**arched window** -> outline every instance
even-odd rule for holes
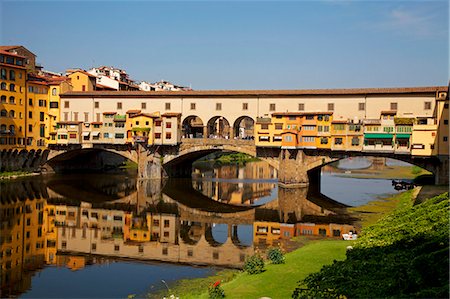
[[[7,117],[7,110],[3,109],[0,111],[0,116],[3,117]]]
[[[55,96],[57,95],[57,90],[58,89],[54,88],[52,90],[52,95]]]
[[[15,126],[14,125],[10,125],[9,128],[11,134],[14,134],[15,132]]]
[[[15,97],[14,96],[10,96],[9,101],[10,104],[15,104]]]
[[[0,130],[1,132],[5,132],[7,128],[8,127],[4,124],[0,125]]]
[[[15,91],[15,84],[10,84],[10,89],[8,90],[12,91]]]
[[[3,90],[7,90],[7,86],[5,82],[3,82],[0,84],[0,88]]]
[[[1,79],[2,79],[6,80],[7,78],[7,70],[3,68],[1,70]]]
[[[10,70],[9,74],[10,80],[14,81],[15,79],[15,71],[14,70]]]
[[[10,118],[15,118],[15,111],[14,110],[10,110],[9,115]]]
[[[1,98],[0,102],[2,103],[6,103],[6,98],[7,100],[6,96],[2,95]]]

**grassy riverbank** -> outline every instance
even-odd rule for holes
[[[354,244],[354,249],[348,252],[346,260],[334,262],[333,265],[324,267],[320,272],[309,275],[305,280],[301,282],[296,290],[294,298],[385,298],[448,298],[449,290],[449,240],[448,236],[449,228],[449,197],[447,192],[427,200],[419,204],[402,206],[364,230],[362,235]]]
[[[412,180],[419,176],[426,175],[432,175],[429,171],[416,166],[387,166],[383,170],[367,169],[356,169],[345,172],[339,173],[338,176],[351,178],[370,179],[410,179]]]
[[[226,154],[221,154],[218,156],[214,154],[210,156],[205,157],[204,159],[198,160],[193,164],[210,163],[214,163],[218,165],[235,165],[237,164],[242,165],[246,163],[251,162],[259,161],[261,160],[257,158],[243,153],[224,153]]]
[[[343,260],[345,257],[346,246],[352,244],[341,240],[315,240],[303,238],[302,242],[307,244],[299,249],[285,255],[285,264],[274,265],[270,264],[266,264],[266,271],[260,274],[255,275],[251,275],[241,271],[233,270],[224,270],[217,273],[216,275],[204,278],[183,280],[179,282],[171,289],[171,293],[182,298],[208,298],[208,286],[220,280],[225,291],[226,298],[256,298],[267,296],[273,299],[280,298],[289,298],[299,279],[303,279],[310,273],[319,271],[323,265],[332,263],[335,260]],[[149,295],[148,298],[159,298],[167,293],[155,295]]]
[[[302,247],[292,252],[286,254],[286,263],[279,265],[266,264],[266,271],[256,275],[250,275],[244,272],[235,270],[228,270],[220,271],[214,276],[204,278],[183,280],[178,282],[172,288],[170,293],[183,298],[208,298],[207,287],[220,279],[227,298],[257,298],[265,296],[273,298],[289,298],[300,280],[304,279],[313,273],[317,273],[324,265],[330,265],[335,261],[343,261],[346,257],[346,247],[353,243],[336,239],[318,240],[301,237],[296,240],[302,243]],[[421,189],[416,189],[401,193],[389,198],[373,201],[364,206],[351,209],[356,213],[363,215],[362,224],[365,229],[393,211],[404,211],[412,208],[416,197]],[[149,298],[157,298],[168,293],[149,295]]]

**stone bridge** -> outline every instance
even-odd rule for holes
[[[300,149],[264,148],[256,147],[253,140],[247,140],[204,138],[186,138],[177,146],[155,146],[147,147],[140,145],[133,147],[129,145],[92,144],[87,146],[75,145],[71,147],[54,148],[49,151],[43,169],[50,171],[57,171],[66,167],[70,160],[74,168],[83,166],[88,169],[103,169],[119,165],[128,159],[138,164],[138,178],[143,179],[160,179],[164,177],[191,177],[192,163],[198,159],[214,152],[235,152],[244,153],[259,158],[278,170],[278,178],[281,186],[294,186],[299,187],[309,185],[312,180],[317,187],[320,180],[320,169],[329,163],[350,157],[364,156],[379,157],[387,157],[407,162],[421,167],[433,173],[437,184],[447,184],[449,179],[448,170],[448,156],[442,157],[417,157],[409,155],[377,152],[343,151]]]

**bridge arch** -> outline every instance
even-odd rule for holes
[[[212,138],[210,137],[217,138],[223,138],[227,139],[231,137],[231,129],[229,121],[224,117],[222,116],[215,116],[211,118],[210,118],[207,123],[207,137]]]
[[[182,122],[182,133],[184,138],[203,138],[204,136],[204,123],[202,119],[199,116],[195,115],[188,115]]]
[[[251,117],[245,115],[237,118],[233,125],[233,137],[239,138],[242,139],[248,139],[246,138],[253,139],[254,137],[254,128],[255,120]]]
[[[118,150],[111,148],[83,148],[79,148],[58,150],[59,149],[54,149],[50,150],[46,163],[42,167],[43,171],[63,172],[69,170],[85,170],[87,169],[97,171],[112,169],[121,165],[127,160],[130,160],[137,163],[138,161],[136,152],[131,150]]]
[[[243,153],[257,158],[256,148],[252,145],[250,141],[242,140],[228,140],[228,142],[221,141],[217,145],[213,144],[193,144],[182,149],[175,155],[168,155],[164,157],[162,165],[166,173],[170,177],[190,177],[192,169],[192,163],[197,160],[212,153],[221,151],[226,152],[234,152]],[[271,159],[259,158],[266,162],[271,166],[278,170],[279,166],[277,159]]]
[[[320,190],[321,172],[322,167],[347,158],[356,157],[363,157],[388,158],[408,163],[414,166],[418,166],[432,173],[435,183],[439,184],[439,176],[443,176],[440,172],[442,163],[448,166],[448,160],[441,161],[437,158],[431,159],[428,157],[414,157],[407,155],[393,155],[361,152],[352,154],[340,155],[317,156],[315,159],[311,159],[306,166],[307,174],[310,187],[314,189],[316,188]]]

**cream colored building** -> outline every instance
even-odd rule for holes
[[[272,118],[272,114],[278,112],[331,113],[333,121],[346,121],[349,125],[358,124],[367,119],[378,119],[380,123],[380,130],[394,129],[394,117],[403,118],[415,118],[419,123],[412,132],[412,148],[420,150],[416,144],[426,143],[430,149],[430,137],[422,131],[437,130],[433,125],[440,124],[440,139],[434,148],[440,148],[439,153],[448,153],[448,149],[444,149],[449,136],[444,123],[446,117],[448,122],[448,108],[440,104],[447,96],[448,87],[444,86],[434,87],[346,89],[324,90],[213,91],[153,92],[68,92],[62,95],[63,101],[68,103],[62,108],[61,113],[73,118],[75,113],[86,116],[87,122],[95,121],[96,116],[107,111],[114,111],[119,115],[123,115],[129,110],[139,110],[143,113],[151,113],[158,111],[163,115],[169,113],[181,114],[182,131],[186,129],[187,121],[194,119],[203,125],[203,136],[213,136],[218,121],[229,126],[228,130],[221,130],[221,136],[230,132],[226,138],[233,138],[238,135],[236,123],[244,117],[249,117],[255,121],[255,133],[261,132],[260,136],[255,135],[255,142],[258,147],[262,141],[265,145],[278,146],[281,140],[273,137],[279,136],[266,127],[263,120]],[[354,137],[347,139],[355,141],[352,149],[362,146],[363,141],[359,132],[353,131]],[[391,144],[383,144],[383,150],[394,152],[395,139],[393,138]],[[422,127],[420,119],[427,119],[427,127]],[[264,133],[271,142],[259,140]],[[387,111],[393,119],[382,119]],[[419,151],[413,151],[413,154],[424,155]],[[366,150],[372,150],[367,143]],[[427,151],[434,154],[439,152]]]

